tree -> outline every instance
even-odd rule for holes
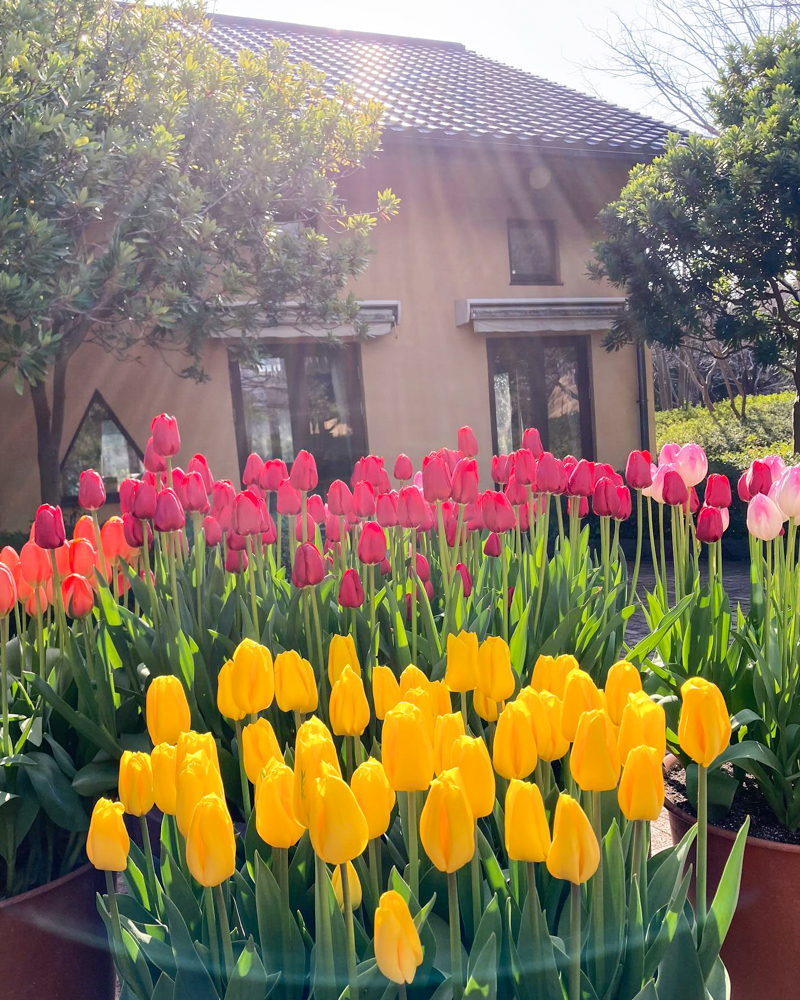
[[[119,5],[111,0],[0,0],[0,374],[13,375],[18,392],[28,386],[35,411],[42,499],[57,503],[68,363],[82,343],[95,342],[120,358],[135,357],[144,345],[187,355],[183,375],[203,380],[202,347],[208,337],[234,327],[243,331],[242,351],[256,354],[255,332],[278,321],[285,302],[296,302],[298,321],[333,325],[356,317],[357,302],[341,294],[347,279],[363,271],[368,259],[367,234],[377,220],[376,214],[348,214],[336,195],[336,180],[379,150],[381,106],[373,102],[356,103],[351,86],[340,85],[332,98],[323,92],[323,76],[307,64],[293,65],[286,45],[278,42],[260,55],[244,51],[234,63],[210,46],[202,7],[191,1],[172,6]],[[388,190],[377,196],[377,215],[395,214],[399,200]]]
[[[798,271],[800,240],[800,36],[796,25],[772,38],[763,38],[730,54],[719,85],[708,100],[719,135],[711,138],[672,136],[665,153],[651,164],[635,167],[619,198],[600,215],[606,237],[595,246],[596,260],[589,266],[592,274],[627,290],[626,308],[606,342],[612,348],[637,339],[676,348],[683,344],[719,352],[722,358],[749,347],[757,364],[776,364],[791,373],[798,393],[794,407],[794,445],[800,452],[800,278]]]

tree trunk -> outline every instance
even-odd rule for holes
[[[40,479],[40,495],[42,503],[58,504],[61,500],[61,488],[60,455],[63,432],[66,392],[66,374],[69,356],[60,356],[54,367],[52,381],[52,405],[48,398],[46,383],[38,383],[30,388],[35,417],[37,433],[37,454]]]

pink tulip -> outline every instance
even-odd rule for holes
[[[691,443],[683,446],[679,451],[674,461],[675,467],[688,488],[695,486],[705,478],[708,470],[708,463],[706,455],[702,447],[696,444]]]
[[[766,495],[759,493],[749,502],[747,512],[747,526],[750,533],[755,537],[763,541],[769,541],[777,537],[781,532],[784,518],[776,502]]]
[[[660,466],[666,464],[674,465],[681,448],[680,444],[674,443],[669,443],[662,446],[660,451],[657,464]]]
[[[773,484],[773,488],[776,488],[776,494],[774,498],[783,512],[789,517],[800,517],[800,465],[786,469],[777,483]]]
[[[664,479],[667,473],[671,471],[675,471],[673,464],[661,464],[654,469],[652,483],[650,487],[643,490],[643,494],[649,496],[658,503],[664,503],[663,493],[664,485]]]
[[[786,468],[783,459],[777,455],[769,455],[763,457],[762,462],[767,465],[771,473],[773,482],[780,480]]]

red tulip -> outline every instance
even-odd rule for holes
[[[16,584],[18,584],[21,577],[20,556],[12,546],[4,546],[0,552],[0,564],[6,567],[11,574]]]
[[[664,474],[662,496],[665,503],[672,506],[683,506],[689,499],[689,495],[688,490],[683,479],[675,469],[671,468]]]
[[[730,483],[726,475],[712,473],[708,477],[705,492],[705,503],[710,506],[718,508],[730,507],[732,500]]]
[[[352,509],[356,516],[360,518],[368,518],[374,515],[375,511],[375,497],[374,488],[371,483],[366,480],[361,480],[356,482],[353,488],[352,499]]]
[[[237,551],[246,550],[247,544],[247,536],[240,534],[231,527],[226,531],[226,542],[227,548]]]
[[[206,514],[210,508],[206,487],[201,473],[197,470],[188,473],[182,493],[179,497],[186,511]]]
[[[652,473],[649,453],[641,451],[635,450],[630,452],[626,466],[625,477],[630,488],[641,489],[648,488],[652,483]]]
[[[409,480],[413,477],[413,467],[410,459],[405,453],[399,453],[395,461],[393,472],[394,477],[401,482],[405,482]]]
[[[457,503],[468,504],[476,501],[479,493],[478,463],[472,458],[462,458],[456,465],[452,478],[452,497]]]
[[[288,470],[284,460],[277,458],[266,461],[263,466],[259,478],[259,486],[267,492],[276,492],[282,482],[288,478]]]
[[[463,563],[457,563],[456,568],[456,572],[461,576],[463,593],[464,599],[470,596],[472,589],[472,579],[467,566]]]
[[[171,487],[175,492],[185,510],[185,491],[188,477],[181,468],[176,466],[172,471],[172,480]],[[170,486],[167,476],[163,476],[164,487]]]
[[[226,571],[232,573],[240,573],[246,571],[248,563],[246,551],[234,549],[229,547],[226,554],[225,565]]]
[[[695,513],[699,510],[700,504],[699,498],[696,490],[693,485],[689,490],[689,509],[691,513]]]
[[[62,546],[66,538],[63,516],[60,506],[52,506],[48,504],[42,504],[37,511],[34,523],[34,538],[37,545],[44,549],[56,549]]]
[[[99,510],[106,502],[106,492],[103,478],[93,469],[81,471],[78,492],[78,503],[84,510]]]
[[[37,587],[35,588],[27,588],[19,594],[20,601],[25,600],[24,606],[26,614],[30,617],[34,617],[38,614],[44,615],[50,603],[47,591],[44,587]]]
[[[259,509],[259,498],[250,490],[245,490],[236,494],[234,499],[231,520],[231,527],[237,534],[245,536],[259,534],[262,529],[261,522],[261,513]]]
[[[426,513],[427,509],[423,495],[416,486],[406,486],[401,489],[399,494],[397,510],[398,524],[405,528],[420,527],[426,519]]]
[[[368,455],[363,458],[363,474],[362,478],[369,482],[377,492],[384,484],[384,461],[382,457],[374,455]],[[388,476],[385,483],[388,485]],[[380,489],[380,491],[389,491]]]
[[[187,467],[187,474],[197,473],[200,475],[207,494],[212,492],[214,480],[207,461],[204,455],[199,453],[191,457]]]
[[[377,522],[369,521],[362,526],[358,544],[358,557],[361,562],[368,565],[380,564],[386,556],[386,542],[384,530]]]
[[[530,522],[530,512],[528,503],[522,503],[516,509],[517,520],[521,532],[526,532],[529,530]]]
[[[465,510],[464,517],[469,531],[481,531],[485,526],[483,521],[479,499],[465,506]]]
[[[5,565],[0,563],[0,618],[7,617],[14,608],[17,598],[17,587],[12,571]]]
[[[516,465],[515,472],[510,476],[506,485],[505,494],[510,504],[517,507],[527,504],[529,498],[527,488],[519,482],[516,477]]]
[[[615,484],[609,479],[603,476],[595,485],[592,495],[592,508],[595,514],[608,517],[616,515],[618,508],[618,500]]]
[[[219,523],[222,529],[226,530],[230,526],[236,492],[230,480],[218,480],[213,483],[212,490],[212,514]]]
[[[289,516],[299,514],[301,510],[301,499],[299,491],[293,487],[290,481],[286,479],[278,486],[276,503],[278,513]]]
[[[144,529],[146,525],[148,540],[148,548],[152,545],[153,538],[151,526],[148,523],[138,519],[134,514],[127,512],[122,516],[124,540],[131,549],[138,549],[144,544]]]
[[[326,518],[325,527],[325,535],[326,543],[330,544],[341,540],[341,534],[339,518],[330,513]]]
[[[289,477],[290,484],[300,492],[310,492],[316,488],[318,481],[318,477],[316,463],[313,455],[302,448],[297,454],[292,465]]]
[[[292,582],[294,586],[299,588],[316,585],[322,581],[325,572],[322,557],[318,549],[309,542],[299,544],[296,550],[292,574]]]
[[[203,521],[203,531],[206,545],[214,547],[219,545],[222,540],[223,530],[216,518],[211,515],[207,515]]]
[[[153,521],[155,530],[165,532],[179,530],[185,526],[185,514],[176,493],[171,488],[165,488],[158,493]]]
[[[349,487],[341,480],[336,479],[328,489],[327,497],[329,512],[335,516],[345,516],[352,511],[353,498]]]
[[[151,425],[151,432],[154,450],[161,456],[170,457],[178,453],[181,445],[181,441],[176,417],[163,413],[153,418]]]
[[[440,454],[433,454],[426,457],[423,462],[422,477],[424,498],[429,502],[434,502],[449,499],[451,495],[452,485],[451,474],[446,460]]]
[[[259,484],[260,478],[264,463],[258,454],[252,452],[247,458],[242,476],[242,482],[245,487]]]
[[[543,493],[557,493],[561,491],[563,469],[557,459],[549,452],[543,452],[538,461],[537,470],[537,491]]]
[[[752,497],[747,485],[748,471],[750,470],[747,470],[742,473],[737,483],[737,492],[740,500],[747,503]]]
[[[343,575],[339,590],[338,601],[341,607],[345,608],[357,608],[362,606],[364,601],[364,590],[358,572],[352,568],[348,568]]]
[[[421,553],[417,553],[415,561],[415,570],[417,578],[421,581],[424,582],[430,579],[430,568],[427,558]]]
[[[83,619],[91,613],[94,605],[94,597],[92,589],[87,579],[76,573],[71,573],[62,580],[61,589],[63,605],[68,616],[75,619]]]
[[[143,461],[144,467],[147,471],[155,473],[160,473],[166,470],[166,463],[164,457],[155,450],[152,437],[149,437],[145,449]]]
[[[381,527],[387,528],[396,526],[398,523],[398,516],[397,512],[399,496],[395,491],[386,493],[382,493],[377,496],[375,506],[375,511],[376,519]]]
[[[155,486],[151,483],[140,479],[133,493],[132,502],[132,512],[134,516],[140,520],[152,520],[155,514],[156,506],[156,491]]]
[[[567,491],[570,496],[583,496],[588,497],[592,495],[594,487],[594,463],[581,458],[570,473],[568,479],[568,487]]]
[[[746,486],[751,498],[760,493],[767,494],[772,483],[772,472],[769,465],[765,462],[760,460],[754,460],[746,474]]]
[[[313,541],[315,537],[315,524],[314,520],[308,512],[306,515],[306,535],[304,540],[303,535],[303,521],[302,514],[295,516],[295,538],[297,542],[308,541]]]
[[[478,443],[475,434],[470,426],[466,425],[459,429],[458,434],[458,449],[466,458],[472,458],[478,454]]]
[[[708,544],[719,541],[722,537],[724,529],[722,513],[717,507],[704,504],[699,510],[695,528],[697,541]]]
[[[543,448],[539,432],[536,428],[528,428],[524,429],[522,447],[531,451],[537,460],[543,455]]]
[[[630,517],[632,508],[631,503],[631,496],[628,487],[621,485],[615,486],[617,497],[617,511],[613,516],[618,520],[625,520]]]
[[[133,497],[138,486],[138,481],[130,478],[126,478],[119,485],[119,496],[120,510],[122,514],[132,511]]]
[[[437,516],[435,505],[426,503],[423,503],[423,516],[418,528],[418,532],[424,532],[431,531],[436,524]]]
[[[481,510],[484,522],[488,530],[492,532],[502,532],[513,530],[516,524],[513,508],[504,493],[487,490],[481,497]]]
[[[483,548],[484,554],[490,557],[496,558],[500,556],[502,549],[502,544],[499,533],[492,532],[487,538]]]
[[[491,474],[492,480],[496,483],[505,484],[513,470],[514,464],[514,458],[510,455],[493,455],[491,461]]]
[[[588,498],[584,497],[570,497],[568,500],[568,512],[571,513],[573,509],[573,504],[578,503],[578,517],[581,518],[587,516],[589,512]]]
[[[514,475],[518,483],[524,486],[531,485],[535,490],[536,478],[536,460],[534,457],[533,452],[526,448],[523,448],[514,453]]]

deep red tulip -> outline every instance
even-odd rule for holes
[[[7,617],[14,608],[17,600],[17,588],[13,573],[6,565],[0,563],[0,618]]]
[[[427,558],[421,553],[416,553],[415,567],[417,578],[423,582],[430,579],[430,568]]]
[[[133,497],[138,485],[138,481],[130,478],[125,478],[119,485],[119,496],[120,510],[122,514],[132,511]]]
[[[308,512],[306,515],[306,531],[305,540],[303,537],[303,521],[302,514],[295,516],[295,538],[297,542],[308,541],[314,541],[315,537],[315,521]]]
[[[481,508],[483,519],[487,529],[492,532],[502,532],[513,530],[516,524],[516,520],[512,506],[504,493],[488,490],[481,496]]]
[[[458,449],[466,458],[474,458],[478,453],[478,444],[477,439],[471,427],[466,425],[459,429],[458,434]]]
[[[248,563],[247,553],[243,550],[239,550],[228,547],[225,562],[225,568],[227,572],[234,573],[241,573],[246,571]]]
[[[502,549],[502,542],[499,534],[492,532],[488,536],[484,545],[483,550],[485,555],[494,558],[496,558],[500,556]]]
[[[477,462],[472,458],[462,458],[457,464],[453,473],[451,487],[453,500],[461,504],[468,504],[476,501],[479,493],[479,479]]]
[[[204,514],[208,512],[210,508],[206,487],[201,473],[196,470],[187,474],[182,497],[179,496],[186,511],[192,513],[196,512]]]
[[[456,570],[462,579],[463,593],[464,599],[470,596],[472,589],[472,579],[467,566],[463,563],[458,563],[456,566]]]
[[[277,458],[266,461],[263,466],[259,478],[259,486],[267,492],[276,492],[282,482],[288,478],[288,470],[284,460]]]
[[[203,530],[206,546],[217,546],[222,542],[223,530],[216,518],[211,515],[207,515],[203,521]]]
[[[318,481],[316,462],[313,455],[305,449],[301,449],[297,454],[292,465],[289,477],[290,484],[300,492],[311,492],[316,488]]]
[[[618,508],[618,499],[615,485],[611,480],[604,476],[596,482],[592,495],[592,508],[595,514],[599,516],[611,517],[616,515]]]
[[[338,479],[331,483],[327,494],[327,498],[329,513],[337,517],[341,516],[345,516],[351,512],[353,500],[351,491],[347,484]]]
[[[377,522],[369,521],[362,526],[357,549],[359,561],[367,565],[375,565],[381,563],[386,556],[386,542],[384,530]]]
[[[569,474],[567,491],[570,496],[583,496],[588,497],[592,495],[594,487],[594,463],[584,459],[580,459]]]
[[[665,503],[672,506],[683,506],[689,499],[689,495],[688,490],[683,479],[675,469],[671,468],[664,474],[662,496]]]
[[[242,482],[245,488],[255,484],[259,484],[260,478],[264,463],[258,454],[252,452],[247,458],[242,476]]]
[[[537,470],[537,491],[543,493],[557,493],[561,491],[563,468],[557,459],[549,452],[543,452],[538,461]]]
[[[399,453],[394,464],[393,474],[396,479],[402,482],[406,482],[413,477],[413,467],[410,459],[405,453]]]
[[[747,483],[749,469],[741,474],[737,483],[737,493],[740,500],[747,503],[752,498]]]
[[[246,550],[247,544],[247,536],[240,534],[231,527],[226,531],[226,542],[227,548],[236,551]]]
[[[341,532],[339,518],[329,513],[325,523],[325,532],[326,544],[337,542],[341,541]]]
[[[455,546],[456,542],[456,537],[458,525],[457,515],[453,512],[449,512],[443,517],[445,528],[445,537],[447,545],[451,548]],[[460,542],[462,544],[466,541],[467,531],[466,525],[462,523],[462,532]]]
[[[630,517],[632,508],[631,503],[631,496],[628,487],[624,485],[618,485],[615,487],[617,496],[617,512],[613,516],[618,520],[625,520]]]
[[[286,479],[278,487],[276,500],[278,513],[289,516],[299,514],[301,510],[301,499],[299,491],[293,487],[290,481]]]
[[[158,455],[170,457],[178,453],[181,445],[181,441],[176,417],[163,413],[153,418],[151,425],[151,431],[153,446]]]
[[[153,538],[151,526],[146,522],[139,519],[132,513],[127,512],[122,516],[123,526],[123,533],[125,541],[131,549],[139,549],[144,543],[144,529],[146,525],[148,540],[148,548],[152,543]]]
[[[451,495],[452,485],[451,474],[446,460],[440,454],[433,454],[426,457],[423,462],[422,479],[424,497],[429,503],[449,499]]]
[[[522,444],[523,448],[530,450],[538,461],[543,453],[543,448],[539,432],[536,428],[528,428],[524,430]]]
[[[419,528],[426,520],[427,505],[420,490],[414,486],[406,486],[401,489],[399,494],[397,510],[398,524],[405,528]]]
[[[148,472],[159,473],[166,470],[166,462],[164,457],[155,450],[152,436],[147,441],[145,449],[143,461],[144,467]]]
[[[588,497],[570,497],[568,500],[568,512],[571,513],[573,509],[573,504],[578,503],[578,517],[580,518],[588,516],[589,510]]]
[[[94,469],[81,471],[78,492],[78,500],[79,506],[86,510],[99,510],[106,502],[106,491],[103,479]]]
[[[358,572],[352,568],[348,568],[343,574],[338,596],[338,601],[341,607],[346,608],[357,608],[362,606],[364,601],[364,590]]]
[[[171,488],[166,488],[158,492],[153,520],[154,530],[165,532],[178,530],[183,528],[185,524],[185,514],[176,493]]]
[[[536,460],[534,457],[533,452],[526,448],[523,448],[514,453],[514,475],[518,483],[524,486],[531,485],[535,490],[536,478]]]
[[[700,507],[699,497],[694,486],[689,489],[689,509],[691,513],[696,513]]]
[[[754,460],[746,474],[746,486],[751,498],[760,493],[767,494],[772,484],[772,472],[769,465],[765,462],[760,460]]]
[[[34,540],[39,547],[45,549],[57,549],[65,543],[66,535],[62,512],[60,506],[52,506],[48,504],[42,504],[37,511],[34,523]]]
[[[495,483],[506,484],[516,462],[513,455],[493,455],[491,461],[491,475],[492,479]]]
[[[258,534],[262,531],[261,514],[259,508],[259,498],[250,490],[245,490],[236,494],[234,499],[231,526],[235,532],[241,535],[253,535]]]
[[[649,454],[638,450],[630,451],[626,466],[625,478],[630,488],[637,489],[641,489],[648,488],[652,483],[652,474],[650,458]]]
[[[712,473],[708,477],[706,485],[704,500],[707,505],[717,508],[725,508],[730,507],[732,500],[731,488],[729,479],[726,475]]]
[[[516,470],[517,466],[515,464],[515,472],[510,476],[506,485],[505,494],[509,502],[513,506],[518,507],[522,505],[527,505],[529,498],[527,488],[518,481],[516,477]]]
[[[724,524],[721,510],[717,507],[704,504],[699,510],[695,528],[697,540],[702,543],[710,544],[719,541],[722,537],[724,530]]]
[[[316,585],[322,581],[325,572],[322,557],[318,549],[309,542],[299,544],[296,550],[292,572],[292,582],[294,586],[299,588]]]
[[[356,482],[353,488],[352,501],[352,510],[355,515],[360,518],[368,518],[373,516],[375,512],[375,497],[374,488],[371,483],[366,480],[361,480]]]
[[[68,617],[75,619],[83,619],[91,613],[94,605],[94,594],[88,580],[83,575],[72,573],[63,578],[61,585],[62,601]]]
[[[187,473],[190,474],[197,472],[201,477],[207,494],[211,493],[214,481],[214,479],[205,456],[199,453],[193,456],[189,461],[187,468]]]
[[[376,519],[380,526],[385,528],[397,526],[398,522],[398,517],[397,512],[399,496],[395,491],[386,493],[382,493],[377,496],[375,504],[375,513]]]

